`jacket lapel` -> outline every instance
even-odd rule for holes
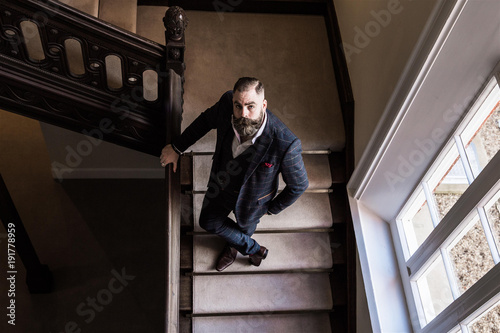
[[[270,147],[273,140],[271,133],[274,127],[274,123],[272,119],[273,118],[269,116],[269,112],[267,112],[267,121],[266,126],[262,134],[256,141],[254,145],[255,149],[255,152],[245,175],[242,186],[244,186],[249,178],[255,171],[258,166],[262,163],[263,159]]]
[[[215,166],[214,170],[219,170],[219,154],[220,154],[222,150],[222,146],[224,138],[229,130],[232,130],[232,126],[231,124],[230,117],[229,116],[229,121],[225,121],[217,130],[217,134],[216,147],[215,152],[212,158],[213,158]]]

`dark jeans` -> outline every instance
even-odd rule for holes
[[[244,255],[253,254],[260,250],[260,245],[251,237],[255,231],[259,220],[244,226],[237,223],[228,217],[229,213],[234,210],[236,198],[232,197],[226,193],[222,192],[217,197],[213,198],[205,197],[199,220],[200,226],[205,230],[210,233],[216,234],[224,239],[239,252]]]

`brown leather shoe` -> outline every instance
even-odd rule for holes
[[[256,253],[252,255],[250,255],[249,259],[251,264],[255,266],[260,266],[262,260],[266,258],[269,252],[267,248],[263,246],[261,246],[259,251]]]
[[[228,267],[235,261],[237,254],[237,250],[227,244],[226,244],[217,261],[216,268],[217,271],[222,271]]]

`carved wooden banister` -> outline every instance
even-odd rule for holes
[[[165,119],[164,105],[168,67],[174,69],[179,76],[183,73],[183,49],[174,44],[180,42],[172,39],[173,46],[164,46],[111,25],[54,0],[18,0],[0,2],[0,108],[78,132],[93,133],[97,130],[104,140],[158,156],[165,143]],[[110,75],[112,68],[119,70]]]
[[[180,288],[180,249],[181,227],[181,197],[180,170],[174,173],[171,163],[166,169],[166,186],[167,214],[166,233],[167,239],[166,260],[166,303],[165,332],[179,332]],[[164,23],[166,30],[165,35],[167,47],[166,54],[167,84],[165,94],[171,97],[164,102],[167,116],[166,122],[167,126],[166,139],[168,143],[181,134],[181,125],[183,102],[183,89],[184,53],[185,43],[184,34],[187,23],[187,19],[183,10],[179,7],[173,6],[168,9],[164,18]]]
[[[180,134],[183,102],[184,60],[184,32],[187,22],[184,12],[178,7],[170,7],[164,18],[166,46],[152,42],[112,26],[53,0],[23,0],[6,2],[2,0],[0,6],[0,108],[75,131],[82,132],[99,131],[103,139],[151,154],[158,155],[165,144]],[[166,332],[177,332],[179,327],[180,235],[180,172],[174,173],[171,164],[166,170],[167,210],[166,214],[167,260],[166,264],[167,288],[165,326]],[[46,266],[40,264],[26,234],[22,234],[27,266],[38,268],[33,279],[51,275]],[[110,54],[121,60],[122,87],[111,87],[106,74],[107,64],[106,59]],[[67,40],[77,41],[83,56],[83,70],[76,74],[68,64]],[[143,73],[153,70],[157,76],[156,99],[145,98]],[[36,43],[23,27],[23,22],[34,24],[41,46],[37,53],[29,52],[28,42]],[[21,226],[20,220],[16,219],[16,225]]]

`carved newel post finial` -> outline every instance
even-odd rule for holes
[[[177,6],[171,6],[166,12],[163,20],[166,31],[165,30],[166,46],[166,69],[172,69],[179,75],[183,75],[185,67],[184,61],[185,41],[184,35],[188,22],[188,20],[183,9]]]
[[[182,39],[184,35],[184,32],[188,24],[188,20],[183,9],[177,6],[172,6],[167,10],[163,19],[164,25],[165,26],[167,39],[173,41],[178,41]]]

